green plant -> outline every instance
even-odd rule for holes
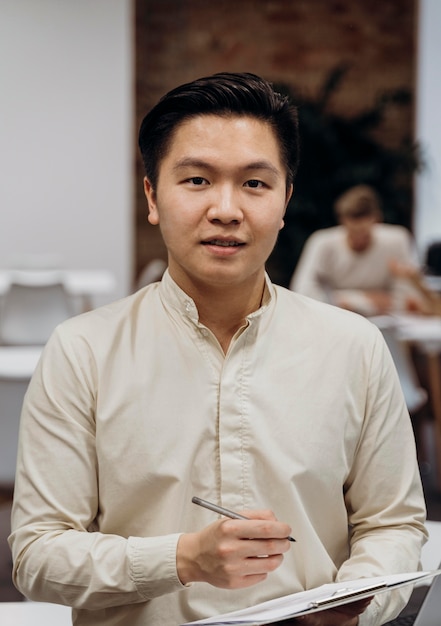
[[[287,286],[301,253],[305,241],[315,230],[336,224],[333,208],[334,200],[344,191],[355,184],[364,183],[372,185],[381,197],[385,221],[410,227],[412,216],[413,192],[413,175],[423,165],[419,147],[410,137],[405,138],[398,148],[390,149],[374,138],[374,131],[378,129],[388,107],[409,106],[411,102],[411,93],[405,89],[396,89],[380,94],[372,108],[353,118],[336,115],[328,111],[331,96],[340,86],[349,66],[343,65],[334,69],[325,80],[319,94],[315,99],[303,95],[297,90],[284,85],[274,85],[278,91],[289,96],[299,109],[300,163],[293,196],[288,206],[285,221],[285,226],[280,233],[276,246],[267,264],[267,269],[274,282]]]

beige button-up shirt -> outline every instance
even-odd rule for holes
[[[60,325],[48,342],[27,393],[23,409],[11,538],[15,582],[28,598],[72,605],[76,626],[171,626],[333,581],[417,569],[423,540],[425,512],[411,425],[391,359],[378,329],[361,317],[272,285],[269,279],[262,308],[250,315],[225,356],[213,334],[199,322],[196,306],[166,273],[161,283],[151,285],[122,300],[72,319]],[[290,523],[295,540],[280,567],[261,584],[233,592],[198,582],[184,588],[177,575],[175,554],[179,534],[199,529],[216,519],[216,514],[190,503],[194,494],[232,509],[272,508],[279,519]],[[372,625],[397,612],[407,592],[379,595],[359,623]]]

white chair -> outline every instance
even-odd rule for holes
[[[398,338],[396,328],[396,324],[393,318],[386,316],[376,316],[369,318],[381,331],[394,361],[398,374],[409,413],[412,415],[419,411],[427,402],[428,398],[428,393],[421,385],[407,344]]]
[[[135,288],[139,289],[150,284],[154,282],[160,281],[164,272],[167,267],[167,263],[163,260],[158,258],[152,260],[145,266],[136,282]]]
[[[12,274],[10,285],[4,296],[0,313],[0,345],[41,345],[45,344],[56,325],[74,314],[73,304],[63,285],[61,272],[48,270],[38,271],[15,270]]]
[[[408,346],[397,339],[394,328],[384,328],[381,329],[394,361],[397,370],[409,413],[414,414],[422,408],[427,403],[428,397],[427,391],[421,387],[418,378],[411,356]]]
[[[20,415],[25,393],[42,351],[41,347],[2,346],[0,350],[0,488],[4,491],[12,491],[15,479],[16,462]]]
[[[8,261],[7,266],[11,268],[23,270],[52,270],[61,268],[64,264],[62,256],[56,252],[44,252],[36,253],[20,252],[11,256]]]
[[[428,460],[428,453],[426,447],[422,421],[419,412],[428,403],[428,392],[421,386],[413,360],[407,343],[399,339],[397,335],[396,322],[392,317],[384,316],[376,316],[369,318],[381,331],[391,354],[397,371],[400,382],[407,407],[413,423],[417,445],[419,452],[419,458],[423,462]]]

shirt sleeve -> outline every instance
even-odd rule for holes
[[[345,486],[345,494],[350,534],[350,557],[340,568],[337,579],[344,580],[410,571],[417,571],[420,567],[421,546],[427,538],[425,526],[425,508],[412,427],[392,358],[379,332],[372,356],[368,389],[368,395],[363,430],[353,464]],[[360,619],[360,626],[380,624],[398,614],[409,599],[412,587],[408,586],[389,593],[378,594]]]
[[[95,446],[95,410],[97,390],[97,374],[92,354],[85,342],[74,350],[70,342],[62,339],[63,333],[58,329],[48,343],[28,389],[22,411],[16,479],[12,517],[12,532],[9,540],[13,555],[13,579],[19,590],[29,599],[64,604],[77,608],[97,609],[142,602],[183,588],[176,571],[176,550],[179,534],[156,537],[126,537],[99,532],[96,520],[99,514],[99,480]],[[75,352],[81,352],[81,360]]]

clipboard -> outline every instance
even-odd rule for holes
[[[219,626],[230,626],[234,625],[249,626],[261,626],[347,604],[351,602],[418,582],[422,580],[432,578],[441,574],[441,569],[436,570],[389,575],[327,584],[305,591],[287,595],[257,604],[253,606],[220,615],[185,623],[180,626],[200,626],[204,625]]]

